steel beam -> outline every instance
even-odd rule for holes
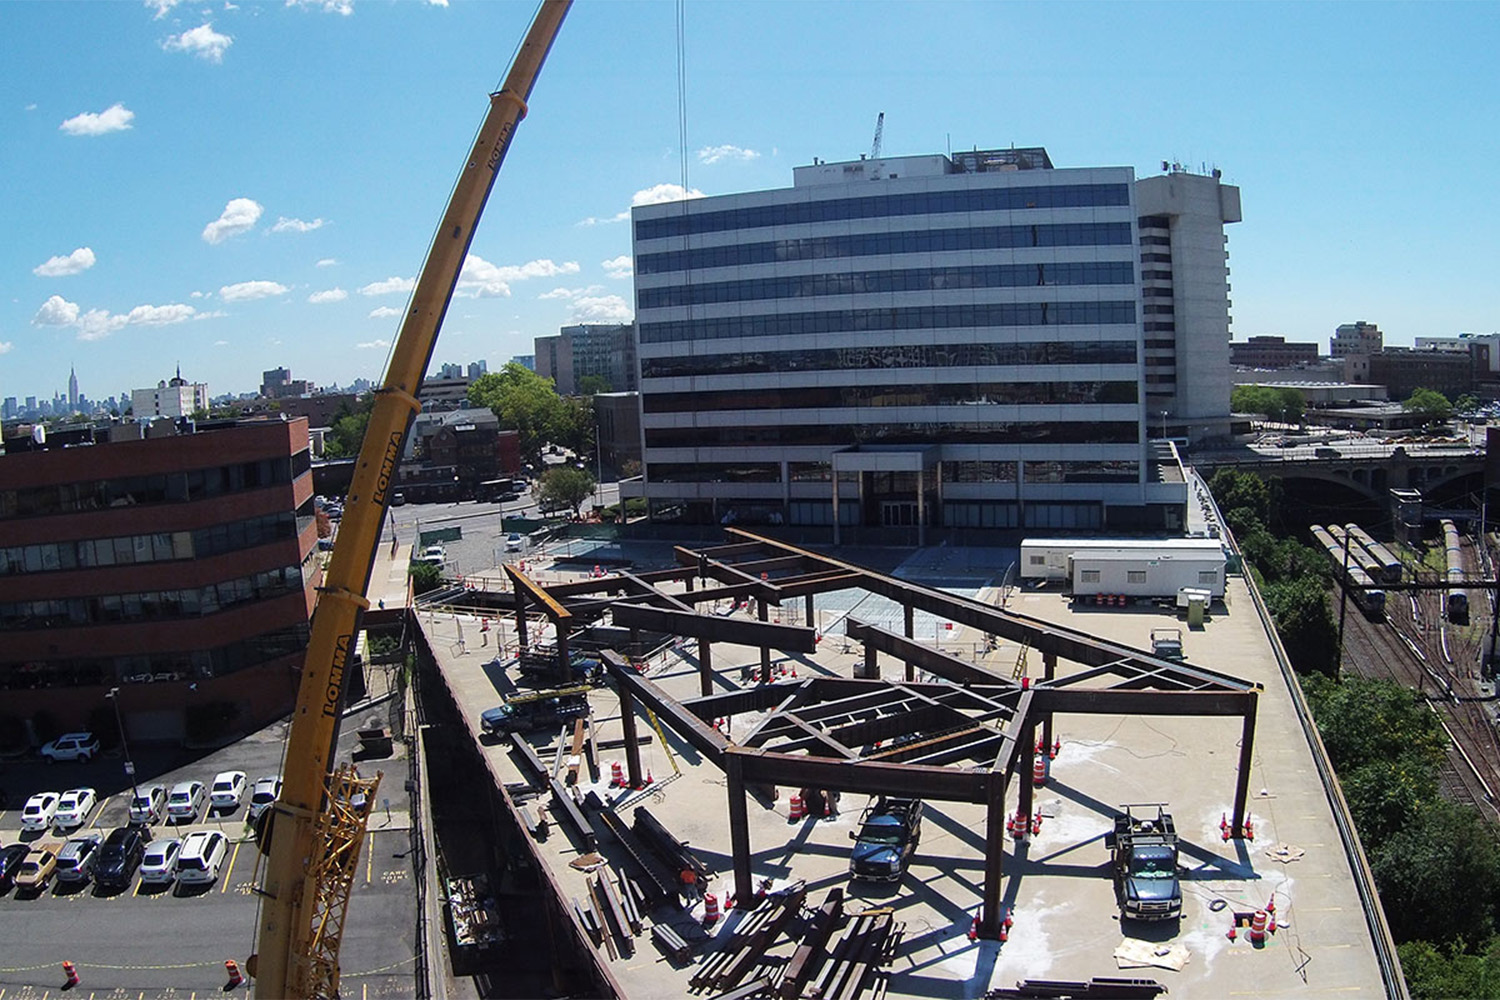
[[[546,589],[508,564],[504,564],[503,568],[517,593],[524,592],[531,601],[541,607],[552,621],[559,626],[559,635],[563,634],[561,629],[570,622],[572,616],[568,609],[553,598]]]
[[[643,782],[635,710],[635,700],[628,686],[622,684],[617,687],[629,784],[631,788],[643,788]]]
[[[726,776],[731,848],[736,902],[743,907],[749,906],[754,894],[751,870],[751,851],[744,775],[739,754],[729,754],[722,764]]]
[[[830,789],[849,792],[923,798],[938,801],[984,802],[987,771],[865,761],[851,761],[809,756],[796,756],[773,751],[733,746],[726,751],[725,758],[739,758],[744,781],[752,783]]]
[[[1254,735],[1258,704],[1258,697],[1252,692],[1247,710],[1244,716],[1233,811],[1232,828],[1236,836],[1242,836],[1245,829],[1245,816],[1249,791],[1249,783],[1253,754]]]
[[[678,611],[627,604],[615,606],[612,613],[616,624],[628,628],[637,628],[753,647],[766,646],[784,651],[814,653],[817,645],[814,630],[804,627],[725,618],[688,611]]]
[[[704,720],[756,711],[763,711],[785,703],[789,695],[801,691],[808,682],[804,680],[780,682],[770,685],[747,688],[720,694],[683,700],[681,704],[687,710]]]
[[[1050,690],[1043,685],[1030,690],[1035,693],[1037,712],[1067,714],[1112,714],[1138,716],[1242,716],[1252,711],[1258,692],[1127,690],[1084,690],[1074,689]]]
[[[873,646],[881,652],[896,656],[928,672],[960,684],[973,683],[1015,688],[1019,691],[1019,685],[1009,677],[965,661],[874,625],[851,618],[846,618],[846,633],[850,638]]]
[[[601,659],[621,690],[628,688],[632,694],[653,711],[674,731],[716,766],[723,768],[723,755],[730,744],[723,734],[706,724],[650,680],[639,674],[622,658],[612,650],[603,650]]]
[[[985,870],[978,931],[978,936],[991,940],[998,939],[1003,919],[1001,911],[1003,864],[1005,841],[1005,783],[999,776],[991,775],[986,784],[986,831]]]

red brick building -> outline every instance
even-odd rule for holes
[[[0,711],[32,724],[43,714],[62,729],[84,728],[115,686],[131,740],[181,740],[194,706],[234,705],[237,729],[252,729],[291,710],[321,573],[317,557],[307,420],[299,418],[201,426],[196,432],[121,441],[133,424],[112,428],[113,441],[0,455]]]

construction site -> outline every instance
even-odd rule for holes
[[[460,775],[487,834],[481,843],[436,837],[449,883],[448,943],[455,974],[474,975],[480,995],[920,997],[1031,996],[1278,996],[1332,993],[1404,996],[1404,987],[1367,864],[1285,655],[1251,586],[1234,574],[1201,623],[1186,622],[1169,603],[1076,601],[1053,586],[1003,586],[993,550],[919,549],[885,573],[735,528],[718,545],[661,547],[661,565],[592,566],[535,555],[500,568],[501,580],[417,609],[418,689],[431,771]],[[475,919],[462,888],[479,878],[489,908]],[[476,921],[488,929],[482,948],[469,938]]]

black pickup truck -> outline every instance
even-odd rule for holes
[[[1135,816],[1127,805],[1124,814],[1115,816],[1115,829],[1105,837],[1106,846],[1111,849],[1116,896],[1122,918],[1150,921],[1174,920],[1181,916],[1183,903],[1178,862],[1178,840],[1172,816],[1158,805],[1154,819]]]
[[[859,833],[851,831],[849,836],[855,841],[850,860],[849,871],[852,878],[873,881],[899,881],[907,869],[920,840],[923,804],[920,799],[881,797],[863,813]]]

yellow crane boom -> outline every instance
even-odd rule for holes
[[[297,998],[338,996],[338,947],[350,885],[338,874],[356,861],[374,786],[342,771],[330,781],[330,764],[339,724],[347,658],[353,650],[394,476],[411,422],[421,407],[416,398],[476,227],[538,75],[572,0],[544,0],[500,90],[490,96],[490,107],[453,190],[410,301],[382,388],[378,390],[344,509],[344,516],[315,612],[286,751],[284,781],[271,818],[274,830],[261,893],[263,897],[256,953],[249,964],[258,997]]]

